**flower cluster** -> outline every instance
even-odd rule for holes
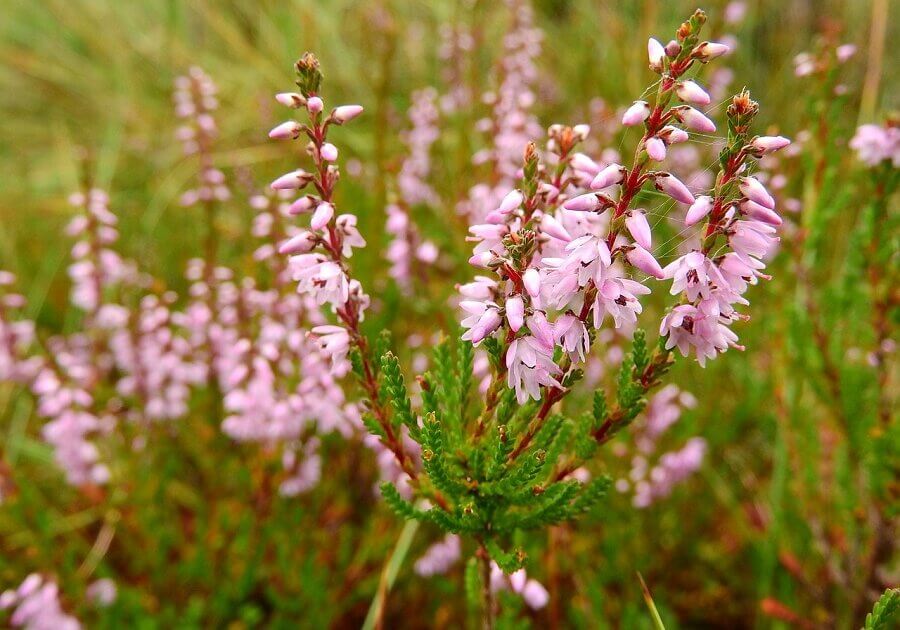
[[[231,195],[223,173],[213,165],[212,156],[213,143],[218,134],[218,129],[213,113],[218,107],[217,88],[213,81],[201,68],[195,66],[190,68],[188,75],[177,77],[173,96],[176,116],[185,122],[176,130],[176,138],[181,141],[185,155],[197,155],[200,162],[196,187],[185,192],[180,199],[183,206],[193,206],[199,203],[208,203],[214,200],[223,201],[228,200]]]
[[[666,275],[652,253],[651,227],[645,211],[631,205],[646,183],[683,204],[695,204],[694,194],[670,172],[649,169],[652,163],[664,160],[669,146],[689,140],[689,132],[712,133],[716,125],[695,106],[709,105],[710,97],[696,81],[682,78],[695,62],[705,63],[727,52],[725,45],[699,41],[697,34],[705,19],[699,12],[679,30],[677,39],[664,46],[652,38],[648,45],[650,68],[661,75],[656,102],[637,101],[625,111],[621,123],[627,127],[641,125],[645,128],[631,167],[599,163],[573,149],[590,133],[586,126],[551,126],[547,148],[556,169],[542,166],[535,147],[527,148],[520,189],[510,190],[482,222],[469,228],[476,245],[470,263],[494,271],[500,281],[484,276],[462,288],[466,332],[462,337],[476,344],[504,328],[505,364],[509,386],[515,388],[520,403],[530,398],[541,399],[541,387],[561,393],[565,369],[553,360],[555,347],[563,349],[567,364],[582,362],[589,349],[592,331],[609,319],[616,328],[633,325],[643,308],[638,298],[651,292],[644,282],[628,275],[629,268],[660,280]],[[683,103],[669,106],[673,98]]]
[[[706,441],[700,437],[693,437],[680,449],[657,455],[660,437],[679,420],[683,410],[696,406],[696,399],[690,394],[680,390],[676,385],[668,385],[655,394],[648,403],[645,413],[645,421],[635,433],[635,451],[630,458],[630,469],[627,477],[616,480],[616,490],[624,493],[633,490],[632,503],[636,508],[646,508],[652,503],[669,495],[677,484],[685,480],[701,467],[706,451]],[[616,455],[623,456],[630,450],[622,443],[618,443]],[[654,456],[657,462],[651,465],[651,460]]]
[[[848,145],[857,152],[857,156],[860,161],[870,166],[874,167],[886,162],[890,163],[894,168],[900,168],[900,127],[896,121],[891,120],[882,126],[870,124],[860,126]]]
[[[11,626],[25,628],[29,630],[79,630],[81,625],[76,618],[64,612],[59,601],[59,590],[56,583],[38,574],[29,574],[16,590],[8,590],[0,594],[0,610],[14,609],[9,619]]]
[[[763,278],[764,260],[773,253],[778,241],[776,230],[783,220],[775,211],[775,200],[762,183],[749,174],[749,161],[785,147],[791,142],[779,136],[748,137],[747,129],[758,111],[758,107],[746,91],[735,97],[728,109],[729,137],[719,158],[723,167],[718,176],[713,194],[698,197],[688,210],[684,223],[690,227],[708,218],[701,232],[701,246],[677,259],[663,270],[664,277],[672,280],[671,295],[681,295],[682,301],[664,317],[660,326],[660,335],[667,338],[666,349],[677,348],[683,356],[693,351],[701,365],[731,347],[742,348],[730,326],[735,320],[746,318],[733,307],[749,304],[743,296],[749,286]]]

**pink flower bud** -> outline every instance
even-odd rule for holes
[[[689,135],[682,129],[670,125],[666,125],[658,134],[668,145],[684,142],[689,139]]]
[[[644,213],[639,210],[635,210],[625,221],[625,225],[632,236],[635,242],[644,248],[649,249],[651,246],[652,239],[650,226]]]
[[[302,107],[306,103],[306,99],[299,93],[286,92],[282,93],[276,94],[275,99],[282,105],[295,109]]]
[[[665,275],[662,268],[653,256],[645,249],[639,245],[634,245],[626,254],[626,258],[633,266],[647,274],[658,279],[663,279]]]
[[[662,139],[654,136],[648,139],[645,143],[645,150],[650,158],[656,161],[661,161],[665,159],[666,155],[666,146]]]
[[[687,80],[688,81],[679,82],[677,86],[676,91],[678,98],[687,103],[698,105],[706,105],[710,103],[710,97],[695,81]]]
[[[687,106],[676,108],[676,115],[688,128],[701,133],[712,133],[716,131],[716,127],[712,120],[711,120],[702,113],[695,109]]]
[[[762,136],[756,138],[751,142],[751,146],[757,151],[765,154],[777,151],[791,144],[790,140],[782,136]]]
[[[278,125],[269,132],[269,137],[273,139],[296,139],[300,134],[302,130],[302,126],[295,121],[288,121]]]
[[[334,208],[332,204],[327,202],[323,202],[318,205],[311,220],[311,228],[315,230],[319,230],[323,228],[327,225],[334,215]]]
[[[665,50],[662,44],[654,38],[650,38],[647,45],[649,62],[650,68],[659,73],[663,68],[664,60],[666,55]]]
[[[739,185],[740,192],[747,198],[767,208],[775,210],[775,201],[763,185],[756,179],[752,177],[743,177]]]
[[[330,143],[324,143],[321,147],[320,151],[320,155],[322,159],[328,162],[333,162],[337,160],[338,154],[338,150],[336,146]]]
[[[506,307],[506,314],[507,320],[511,329],[516,332],[524,325],[524,302],[520,296],[512,296],[507,300]]]
[[[313,114],[317,114],[321,112],[324,108],[324,104],[321,98],[317,96],[312,96],[307,101],[307,110]]]
[[[572,168],[578,171],[583,171],[594,176],[601,170],[598,164],[592,159],[583,153],[578,152],[573,155],[570,162]]]
[[[666,44],[665,49],[666,55],[672,58],[677,57],[680,53],[683,47],[675,40],[671,40]]]
[[[727,45],[713,42],[703,42],[696,46],[692,52],[692,56],[704,63],[728,53],[730,49]]]
[[[312,250],[316,243],[317,237],[310,232],[304,231],[281,244],[278,249],[278,253],[291,255],[296,254],[306,253]]]
[[[857,52],[857,47],[853,44],[844,44],[837,47],[836,52],[835,50],[837,59],[840,63],[844,63],[852,57]]]
[[[658,173],[655,177],[655,187],[661,191],[682,203],[693,204],[695,200],[692,194],[686,186],[678,179],[669,173]]]
[[[495,256],[491,251],[487,251],[471,256],[468,260],[469,264],[478,268],[489,268],[490,263],[494,260]]]
[[[740,209],[744,214],[752,219],[774,226],[779,226],[784,222],[781,218],[775,211],[764,206],[750,199],[743,201],[740,205]]]
[[[576,137],[583,141],[587,138],[590,132],[590,126],[586,124],[577,124],[571,129]]]
[[[523,283],[527,292],[531,297],[535,297],[539,296],[541,287],[540,275],[538,270],[534,268],[528,268],[523,275]]]
[[[301,169],[282,175],[271,183],[271,188],[278,190],[287,190],[300,189],[306,186],[310,180],[310,175]]]
[[[694,225],[708,215],[713,206],[713,199],[709,196],[703,195],[696,198],[695,202],[690,207],[685,218],[685,225],[690,226]]]
[[[622,124],[626,126],[634,126],[640,124],[648,118],[651,112],[649,105],[646,101],[636,101],[633,105],[628,108],[624,114],[622,120]]]
[[[571,236],[559,221],[557,221],[552,215],[546,214],[542,217],[541,226],[541,230],[545,233],[554,238],[567,242],[572,240]]]
[[[311,211],[315,204],[315,200],[309,196],[303,196],[294,201],[290,206],[288,212],[292,215],[302,214]]]
[[[473,344],[478,344],[485,338],[496,330],[500,325],[502,321],[499,313],[496,308],[487,308],[484,313],[471,330],[472,335],[471,340]]]
[[[498,208],[497,207],[497,212],[502,215],[506,215],[520,207],[524,199],[522,194],[517,190],[513,190],[505,195]]]
[[[359,105],[343,105],[334,109],[331,114],[331,119],[338,124],[342,124],[351,120],[352,120],[358,116],[363,112],[363,107]]]
[[[596,193],[587,193],[575,197],[565,202],[563,206],[566,210],[586,212],[591,212],[599,210],[603,204]]]
[[[590,185],[591,189],[598,190],[606,188],[612,185],[621,183],[625,177],[626,170],[623,166],[616,164],[610,164],[599,172],[594,178]]]

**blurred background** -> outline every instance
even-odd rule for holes
[[[778,198],[795,212],[770,271],[776,279],[751,291],[752,319],[738,330],[747,352],[731,352],[705,369],[680,360],[672,378],[691,398],[666,438],[674,448],[696,435],[706,440],[704,465],[667,497],[637,508],[628,492],[613,493],[602,512],[575,526],[554,528],[546,539],[524,541],[553,600],[548,609],[519,611],[512,619],[542,627],[651,627],[635,573],[640,570],[668,627],[859,627],[876,590],[898,583],[896,544],[883,541],[896,517],[885,505],[897,505],[896,453],[872,449],[880,399],[895,400],[896,366],[889,351],[873,366],[870,355],[883,340],[869,325],[870,297],[853,294],[855,233],[870,191],[846,144],[859,124],[882,121],[900,106],[897,78],[900,4],[889,1],[707,1],[707,38],[734,41],[719,102],[746,85],[762,109],[755,129],[801,139],[802,151],[769,168],[784,177]],[[367,114],[334,132],[344,174],[337,203],[358,216],[369,246],[354,256],[357,274],[376,300],[367,330],[391,329],[397,339],[454,330],[454,312],[446,303],[455,283],[470,278],[464,220],[455,207],[488,172],[470,162],[489,141],[477,123],[491,111],[480,95],[494,89],[514,13],[503,3],[478,0],[284,0],[175,1],[4,0],[0,35],[0,268],[14,272],[39,328],[54,333],[76,330],[79,321],[67,304],[69,194],[79,188],[85,150],[94,184],[108,190],[120,223],[120,251],[179,294],[186,292],[185,266],[201,247],[206,227],[202,211],[179,205],[198,168],[175,139],[174,80],[194,65],[203,68],[220,89],[214,163],[227,174],[234,194],[217,215],[220,260],[240,273],[254,273],[251,197],[296,163],[296,156],[265,134],[286,116],[271,94],[292,89],[294,61],[306,50],[316,51],[324,71],[327,104],[362,103]],[[15,586],[32,570],[55,576],[68,608],[96,627],[358,627],[363,624],[402,526],[367,490],[377,478],[371,453],[337,436],[323,438],[326,473],[313,491],[256,508],[258,476],[271,462],[202,426],[166,445],[153,479],[129,485],[115,539],[97,572],[117,580],[117,603],[100,611],[80,601],[86,583],[80,565],[106,523],[107,508],[65,487],[39,434],[40,422],[27,395],[0,385],[0,453],[18,492],[0,507],[0,589]],[[646,68],[646,37],[667,41],[697,3],[676,1],[533,0],[533,26],[543,34],[530,110],[541,125],[591,123],[596,155],[606,148],[629,154],[637,139],[609,128],[655,78]],[[467,96],[439,116],[428,178],[440,201],[409,209],[423,233],[442,250],[441,265],[408,295],[387,274],[386,206],[397,199],[413,94],[428,87],[445,96],[459,86]],[[418,531],[387,598],[383,627],[457,627],[462,621],[462,566],[440,577],[419,577],[410,566],[439,535]],[[799,53],[825,58],[844,43],[858,47],[848,62],[798,77]],[[630,471],[625,445],[596,465],[625,479]],[[889,338],[896,339],[896,306],[888,308]],[[715,165],[712,148],[694,170]],[[884,209],[896,218],[896,197]]]

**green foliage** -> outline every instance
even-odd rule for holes
[[[888,589],[881,596],[874,606],[871,612],[867,614],[865,621],[865,630],[886,630],[896,627],[900,620],[900,589]]]
[[[397,425],[401,423],[407,426],[413,439],[418,440],[420,430],[416,416],[412,410],[411,404],[398,359],[393,353],[388,352],[381,357],[381,395],[383,400],[389,401],[394,410],[394,420]]]

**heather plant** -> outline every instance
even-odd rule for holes
[[[644,410],[647,393],[659,385],[674,362],[673,350],[694,355],[701,364],[734,346],[743,350],[730,326],[742,317],[733,306],[749,304],[742,295],[761,277],[765,259],[777,242],[776,227],[782,223],[771,195],[752,174],[754,160],[790,144],[784,137],[751,135],[751,124],[759,109],[746,90],[734,97],[727,111],[727,131],[713,190],[696,198],[673,174],[651,168],[665,158],[668,145],[688,141],[690,132],[714,134],[716,124],[692,105],[709,105],[710,98],[689,72],[728,52],[725,45],[700,39],[706,15],[698,10],[665,46],[653,38],[648,42],[649,67],[660,76],[653,101],[638,100],[623,113],[622,125],[644,127],[631,165],[601,164],[574,150],[590,131],[586,126],[551,125],[544,159],[533,142],[526,145],[517,187],[507,191],[497,206],[468,229],[476,245],[469,263],[487,273],[460,287],[464,331],[458,344],[445,339],[435,347],[430,369],[416,378],[422,406],[414,409],[399,360],[384,337],[371,344],[359,329],[370,300],[349,267],[354,248],[366,245],[353,214],[337,214],[333,194],[339,176],[337,147],[328,141],[328,132],[362,114],[361,106],[338,106],[326,115],[318,60],[308,52],[296,65],[299,92],[278,94],[279,103],[306,112],[308,122],[288,121],[272,129],[270,138],[303,140],[314,169],[297,169],[274,180],[272,189],[301,191],[291,210],[311,214],[310,228],[281,244],[279,252],[287,255],[299,291],[330,307],[338,321],[311,330],[340,373],[348,360],[365,394],[363,423],[393,455],[402,471],[401,486],[388,480],[381,485],[382,497],[400,517],[431,522],[451,534],[464,535],[476,545],[470,571],[479,573],[483,626],[494,627],[499,571],[511,576],[513,591],[524,593],[529,587],[523,572],[526,553],[510,545],[518,533],[572,520],[600,504],[611,483],[607,476],[579,480],[576,470]],[[592,411],[571,419],[556,407],[583,376],[581,368],[596,333],[608,318],[615,329],[631,328],[631,350],[621,364],[614,393],[595,391]],[[703,222],[696,247],[663,268],[652,255],[652,230],[641,203],[645,184],[689,206],[685,225]],[[638,297],[650,293],[646,277],[672,280],[671,294],[680,298],[661,319],[658,344],[634,327],[643,309]],[[482,344],[489,355],[490,373],[482,407],[472,407],[474,348]],[[670,458],[670,467],[691,469],[686,456]]]
[[[712,21],[698,9],[668,38],[633,44],[684,9],[648,3],[639,10],[578,0],[420,5],[295,2],[296,14],[237,0],[224,8],[85,5],[18,8],[0,43],[11,71],[0,73],[0,99],[19,123],[6,130],[18,159],[0,150],[13,200],[0,208],[28,206],[1,230],[0,313],[0,618],[14,627],[522,627],[891,627],[897,620],[898,426],[896,419],[897,213],[900,131],[889,110],[895,95],[878,81],[891,56],[886,3],[824,8],[811,43],[794,4],[715,2]],[[323,55],[304,54],[294,65],[296,86],[269,98],[300,40]],[[58,22],[71,29],[51,49],[43,42]],[[160,56],[146,45],[166,33]],[[71,151],[69,135],[92,149]]]

